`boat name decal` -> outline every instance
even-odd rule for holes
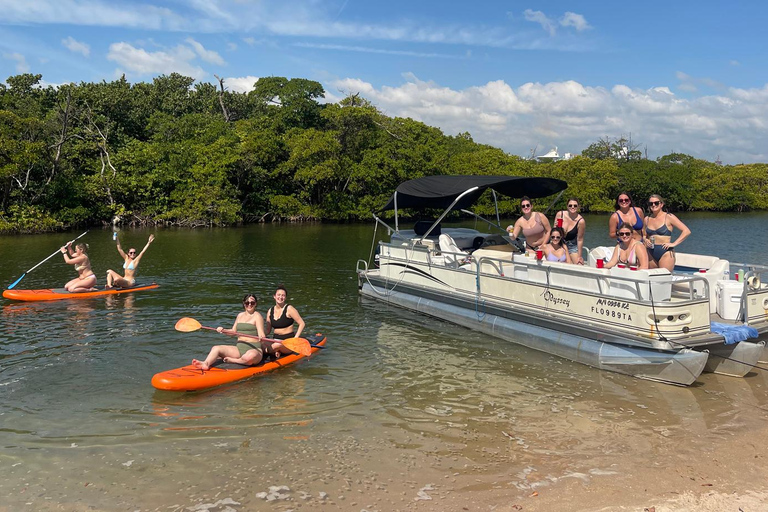
[[[546,290],[543,295],[545,302],[550,302],[554,304],[554,305],[559,304],[563,304],[566,308],[570,308],[570,300],[564,299],[560,297],[556,297],[550,290]]]
[[[599,306],[606,306],[611,307],[628,310],[629,308],[629,303],[621,301],[612,300],[604,299],[598,299],[596,305]]]

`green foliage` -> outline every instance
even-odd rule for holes
[[[546,176],[567,180],[569,187],[555,208],[563,208],[568,196],[579,197],[584,211],[611,212],[618,192],[629,192],[640,205],[653,193],[662,195],[671,209],[737,211],[768,208],[768,167],[764,164],[721,166],[675,152],[653,161],[643,159],[629,137],[599,139],[573,160],[539,164],[473,141],[469,132],[451,136],[413,119],[387,117],[366,99],[353,94],[336,104],[320,104],[325,92],[318,82],[299,78],[267,77],[258,80],[249,94],[236,93],[174,73],[155,78],[151,83],[130,84],[124,77],[110,82],[66,84],[57,88],[40,87],[41,75],[26,74],[10,77],[0,87],[0,232],[44,231],[77,225],[110,223],[113,218],[125,223],[206,226],[268,220],[296,220],[367,221],[388,199],[397,185],[409,179],[438,174],[468,174]],[[495,201],[504,216],[518,214],[518,200],[497,196]],[[493,195],[486,193],[475,207],[480,215],[491,216],[495,208]],[[536,199],[536,208],[546,209],[553,198]]]

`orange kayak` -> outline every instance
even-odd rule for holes
[[[191,365],[161,372],[154,375],[151,382],[156,389],[172,391],[197,391],[237,381],[284,367],[307,357],[297,354],[289,354],[275,360],[271,358],[263,361],[253,366],[247,366],[230,363],[224,363],[220,360],[208,370],[201,370]],[[326,337],[321,334],[306,336],[311,345],[313,354],[326,345]]]
[[[7,289],[3,291],[3,297],[10,300],[25,301],[48,301],[66,299],[79,299],[97,297],[107,295],[149,290],[158,288],[159,284],[153,283],[146,285],[139,285],[129,288],[119,288],[101,289],[91,292],[68,292],[64,288],[27,290]]]

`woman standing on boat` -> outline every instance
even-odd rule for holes
[[[136,256],[136,248],[130,248],[126,254],[122,249],[118,238],[116,238],[117,242],[116,246],[119,253],[124,260],[124,277],[111,269],[107,271],[107,281],[106,288],[118,287],[127,288],[135,286],[135,276],[136,270],[143,255],[155,238],[154,235],[150,235],[147,243],[141,252]]]
[[[262,360],[265,349],[268,344],[251,337],[238,337],[237,345],[219,345],[212,347],[208,355],[204,361],[192,359],[192,365],[202,370],[208,370],[220,357],[226,363],[233,363],[247,365],[256,365]],[[261,314],[256,311],[258,299],[254,294],[246,294],[243,298],[244,311],[239,313],[230,331],[243,334],[265,337],[264,320]],[[220,325],[216,330],[220,332],[226,331]]]
[[[532,204],[529,197],[525,196],[521,198],[520,204],[523,215],[514,224],[507,227],[507,232],[511,233],[511,236],[515,239],[522,233],[525,238],[525,242],[528,249],[534,251],[538,249],[548,241],[551,230],[551,226],[546,216],[538,212],[532,211]]]
[[[65,262],[74,266],[75,271],[78,272],[78,277],[66,283],[64,287],[68,292],[86,292],[95,291],[95,286],[97,281],[96,276],[92,269],[88,255],[87,256],[88,244],[82,243],[77,244],[73,250],[71,241],[60,249]]]
[[[609,223],[609,236],[612,238],[617,238],[617,228],[623,222],[629,224],[633,230],[633,239],[642,241],[643,217],[643,213],[642,209],[636,206],[628,193],[622,192],[617,197],[615,205],[616,209],[615,214],[610,216]]]
[[[579,201],[575,198],[570,198],[567,202],[567,210],[558,212],[555,217],[557,226],[562,226],[564,233],[563,242],[567,247],[569,261],[574,264],[584,264],[583,255],[583,241],[585,230],[585,219],[580,215],[579,208]]]
[[[646,248],[641,241],[634,239],[634,231],[631,225],[627,223],[621,223],[617,230],[618,243],[609,262],[605,264],[605,268],[611,268],[619,264],[623,264],[629,266],[635,266],[639,269],[649,269],[649,260]]]
[[[648,202],[650,215],[645,218],[645,245],[648,250],[650,268],[665,268],[672,273],[675,263],[675,257],[674,248],[687,238],[691,233],[690,229],[674,215],[663,211],[664,201],[658,194],[652,194]],[[675,242],[671,242],[671,237],[674,227],[681,231]]]
[[[542,249],[547,261],[570,263],[568,249],[568,247],[563,243],[566,235],[562,227],[556,227],[552,229],[549,243],[544,245]]]
[[[305,323],[296,308],[287,303],[287,291],[282,284],[277,287],[274,295],[275,305],[267,311],[267,317],[266,332],[274,331],[273,338],[281,340],[297,337],[299,337],[305,326]],[[270,346],[276,357],[278,357],[282,354],[289,354],[293,352],[286,348],[280,343],[274,343]],[[295,333],[293,327],[294,323],[298,323],[298,327]]]

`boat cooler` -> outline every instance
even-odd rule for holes
[[[728,320],[736,320],[739,314],[743,289],[743,283],[738,281],[730,280],[718,280],[716,286],[717,305],[716,303],[717,314],[722,318]]]

